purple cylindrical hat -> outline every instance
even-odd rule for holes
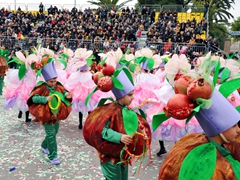
[[[129,93],[134,90],[134,86],[131,81],[130,81],[128,77],[123,70],[117,75],[119,76],[115,77],[120,81],[124,88],[124,90],[121,90],[114,87],[113,86],[112,91],[115,96],[117,100],[123,97]]]
[[[162,62],[159,67],[160,68],[161,68],[165,67],[166,63],[167,62]]]
[[[91,68],[86,64],[80,68],[79,69],[80,71],[89,70]]]
[[[215,136],[227,130],[232,127],[240,121],[240,114],[232,105],[219,91],[215,90],[211,98],[212,100],[212,104],[210,108],[208,109],[204,109],[202,108],[195,116],[207,136],[210,137]]]
[[[53,78],[57,78],[57,74],[54,63],[55,62],[51,61],[42,68],[42,72],[41,72],[45,80],[46,81],[47,81]]]
[[[148,68],[148,58],[147,60],[141,63],[140,65],[141,69],[147,70],[151,70]]]

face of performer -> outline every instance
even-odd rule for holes
[[[240,129],[238,124],[235,125],[222,133],[229,142],[230,140],[230,142],[235,140],[235,139],[239,134],[240,136],[239,132],[240,134]]]
[[[46,82],[50,87],[55,87],[55,86],[57,82],[57,78],[53,78],[49,80]]]
[[[122,105],[130,106],[128,105],[130,105],[134,98],[133,96],[134,92],[135,91],[132,91],[126,95],[122,98],[117,101]]]

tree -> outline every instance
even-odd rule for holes
[[[120,4],[118,4],[119,0],[99,0],[95,1],[86,1],[94,5],[96,5],[102,7],[106,7],[110,8],[114,7],[116,10],[121,9],[121,7],[125,6],[125,4],[132,1],[133,0],[127,0],[123,2]]]
[[[234,0],[210,0],[209,3],[208,24],[209,22],[209,35],[210,35],[217,38],[219,42],[220,41],[224,41],[222,40],[227,37],[227,28],[222,24],[229,25],[229,22],[228,22],[230,18],[233,18],[233,16],[229,11],[234,3]]]
[[[240,31],[240,17],[239,17],[235,20],[234,21],[231,25],[231,31]],[[234,39],[239,41],[240,39],[240,35],[235,36],[237,35],[231,37],[234,38]]]

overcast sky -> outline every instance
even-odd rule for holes
[[[11,7],[14,8],[14,2],[16,1],[16,3],[21,3],[25,4],[29,3],[34,4],[39,4],[41,1],[44,4],[51,4],[55,5],[59,4],[63,5],[64,4],[68,4],[65,6],[71,8],[71,4],[74,4],[76,1],[76,4],[80,4],[81,5],[85,8],[87,8],[89,6],[87,2],[87,0],[72,0],[68,1],[62,0],[44,0],[38,1],[34,0],[8,0],[9,5],[10,3],[12,4]],[[235,2],[234,9],[229,10],[231,11],[231,12],[234,16],[236,18],[240,16],[240,0],[235,0]],[[137,2],[137,0],[133,0],[133,1],[127,4],[127,5],[132,6]],[[124,2],[124,0],[120,0],[120,4],[122,2]],[[232,21],[234,20],[229,20]],[[5,2],[7,2],[6,0]],[[1,2],[0,4],[2,4]],[[4,0],[3,1],[4,3]]]

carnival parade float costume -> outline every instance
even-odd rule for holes
[[[138,158],[140,162],[142,161],[149,149],[151,141],[151,135],[150,128],[147,122],[143,117],[136,113],[128,107],[121,104],[118,101],[126,96],[134,90],[133,80],[129,71],[125,68],[122,68],[108,74],[110,76],[104,76],[98,80],[98,86],[93,92],[99,89],[105,92],[111,90],[116,98],[116,102],[111,98],[102,99],[99,103],[99,107],[92,111],[86,120],[83,130],[83,134],[85,139],[88,144],[96,149],[99,155],[102,170],[105,178],[108,179],[124,180],[128,179],[128,164],[131,164],[133,158]],[[120,142],[121,136],[126,135],[126,134],[132,137],[133,142],[128,146]],[[111,100],[114,102],[105,104],[106,100]]]
[[[46,136],[41,145],[41,148],[44,153],[47,154],[49,159],[52,164],[56,165],[60,164],[60,160],[58,158],[56,137],[59,127],[59,122],[67,118],[71,111],[71,96],[69,96],[69,92],[66,90],[62,84],[56,81],[57,75],[56,68],[55,70],[53,59],[51,58],[46,60],[46,62],[34,62],[32,66],[37,71],[37,75],[41,73],[45,80],[45,81],[39,81],[32,91],[28,100],[27,103],[29,107],[29,110],[33,116],[35,116],[35,122],[39,122],[43,125],[45,132]],[[49,83],[53,83],[50,86]]]
[[[174,84],[179,74],[184,73],[186,74],[190,69],[190,65],[187,61],[186,55],[180,55],[178,58],[178,55],[173,55],[173,57],[168,60],[165,65],[161,64],[163,65],[162,69],[164,69],[165,73],[160,73],[165,75],[164,81],[161,84],[160,88],[153,91],[155,95],[155,98],[151,98],[148,103],[154,105],[147,109],[146,112],[148,119],[149,124],[153,123],[152,122],[153,115],[163,111],[164,107],[166,106],[169,99],[175,94],[174,89]],[[152,139],[159,140],[160,148],[159,152],[156,154],[159,156],[162,154],[166,153],[166,149],[165,149],[163,141],[172,142],[177,142],[181,138],[187,134],[194,133],[201,133],[202,129],[194,116],[186,125],[186,119],[179,121],[172,117],[171,117],[160,125],[156,130],[152,131]],[[171,85],[167,76],[173,77],[173,82]]]
[[[18,51],[12,61],[8,63],[14,62],[20,65],[18,69],[10,69],[7,71],[6,82],[6,90],[4,94],[5,98],[5,100],[3,108],[6,109],[12,109],[20,111],[18,117],[21,118],[22,116],[22,112],[25,112],[26,118],[26,122],[32,121],[29,118],[29,113],[27,104],[27,100],[31,91],[35,85],[36,83],[36,73],[30,68],[31,59],[36,56],[33,54],[29,55],[27,54],[25,58],[25,55],[20,51]]]
[[[213,66],[211,61],[207,60],[202,67],[203,72],[198,78],[194,80],[186,87],[187,89],[186,94],[181,92],[174,95],[170,98],[163,112],[154,116],[152,124],[154,130],[163,122],[171,116],[179,120],[187,117],[187,123],[194,115],[204,131],[204,134],[199,134],[193,133],[185,136],[176,143],[166,158],[160,169],[158,179],[161,180],[169,179],[173,180],[208,179],[219,180],[240,179],[240,162],[233,158],[230,151],[224,146],[235,139],[239,134],[239,129],[238,125],[240,118],[239,112],[230,104],[226,98],[231,92],[239,87],[239,78],[231,81],[221,87],[218,91],[214,89],[217,82],[220,66],[220,62],[215,62],[215,72],[211,83],[210,76],[211,70],[206,69]]]
[[[135,52],[135,59],[134,61],[139,65],[141,69],[134,79],[135,85],[134,99],[132,105],[133,107],[142,104],[141,108],[144,112],[148,107],[149,109],[149,104],[147,103],[143,103],[145,102],[150,98],[156,98],[155,93],[154,95],[153,90],[159,89],[161,87],[160,80],[156,75],[150,73],[150,71],[154,68],[159,67],[160,63],[162,63],[162,60],[160,56],[156,54],[154,55],[152,50],[148,48],[144,48]]]
[[[69,63],[70,69],[73,71],[68,78],[66,85],[66,89],[67,89],[72,93],[73,97],[72,110],[79,113],[79,129],[82,129],[82,125],[83,115],[85,113],[89,113],[94,109],[96,108],[99,101],[99,99],[102,94],[101,92],[97,92],[93,94],[89,100],[89,104],[85,105],[85,100],[89,93],[94,89],[96,85],[93,80],[92,77],[93,74],[90,72],[90,68],[94,57],[92,55],[92,51],[89,50],[89,51],[85,48],[78,48],[75,52],[74,56]]]

